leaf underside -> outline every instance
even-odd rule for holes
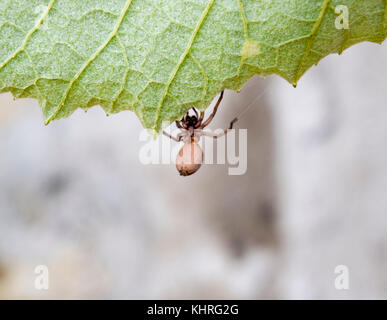
[[[68,116],[78,108],[86,109],[98,104],[109,114],[132,109],[146,128],[159,132],[167,124],[182,117],[189,108],[194,106],[202,110],[206,108],[217,93],[226,88],[239,90],[248,79],[255,75],[278,74],[295,85],[300,77],[313,65],[330,53],[340,53],[353,44],[364,41],[382,43],[387,35],[387,0],[81,0],[0,0],[0,92],[11,91],[15,97],[32,97],[39,100],[46,123]],[[334,9],[339,5],[347,5],[349,14],[349,29],[337,29],[334,24],[338,16]]]

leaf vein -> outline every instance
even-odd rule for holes
[[[122,84],[120,91],[119,91],[114,99],[113,99],[111,107],[109,111],[109,113],[112,113],[114,108],[114,106],[125,89],[125,87],[127,80],[128,75],[130,68],[128,58],[126,51],[126,49],[124,45],[119,37],[117,37],[117,39],[122,49],[124,58],[125,60],[125,66],[126,64],[125,72]]]
[[[115,26],[113,30],[107,39],[96,51],[85,63],[74,77],[70,82],[55,112],[46,120],[46,124],[52,121],[55,117],[60,111],[65,103],[70,92],[75,82],[79,79],[82,74],[86,69],[99,55],[107,46],[116,35],[126,15],[133,0],[128,0],[119,17]]]
[[[51,0],[48,6],[34,26],[27,34],[21,46],[10,56],[0,65],[0,70],[2,69],[11,61],[21,52],[24,51],[25,48],[32,35],[37,31],[44,20],[48,15],[52,8],[54,4],[55,0]]]
[[[248,37],[248,25],[244,9],[243,5],[242,0],[237,0],[240,8],[240,11],[241,13],[244,26],[244,32],[245,38],[247,41]]]
[[[302,67],[304,66],[305,62],[309,55],[311,51],[313,43],[314,38],[321,25],[324,15],[326,11],[331,0],[324,0],[320,13],[314,25],[308,41],[307,46],[305,53],[302,57],[296,73],[296,77],[295,81],[300,78],[300,75],[302,71]],[[294,85],[297,83],[293,83]]]
[[[180,58],[176,67],[173,71],[169,79],[165,89],[164,92],[163,96],[157,109],[156,117],[153,129],[157,130],[157,126],[159,121],[161,109],[169,90],[170,86],[175,78],[176,75],[189,53],[192,47],[194,41],[204,21],[208,15],[209,12],[214,2],[214,0],[210,0],[208,4],[196,26],[189,42],[185,50]]]

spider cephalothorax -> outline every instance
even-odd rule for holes
[[[184,145],[180,150],[177,156],[176,163],[177,169],[182,176],[188,176],[194,174],[201,166],[204,157],[203,152],[198,143],[202,135],[209,136],[215,139],[225,135],[228,131],[232,129],[233,125],[237,120],[237,117],[231,122],[229,128],[218,134],[213,134],[202,130],[210,124],[216,114],[218,108],[223,98],[224,93],[223,90],[215,106],[213,111],[206,121],[204,121],[204,111],[200,112],[200,116],[197,108],[191,108],[195,114],[191,115],[189,111],[188,111],[181,121],[176,121],[176,126],[182,131],[175,137],[174,137],[164,131],[163,134],[177,142],[184,141]]]
[[[181,122],[184,129],[188,129],[191,127],[195,129],[197,129],[200,124],[200,122],[197,116],[195,115],[191,116],[187,113]],[[196,111],[197,112],[195,108],[194,111]]]

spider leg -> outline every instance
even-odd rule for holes
[[[188,121],[187,120],[189,116],[189,110],[188,110],[185,115],[184,117],[184,121]]]
[[[177,135],[178,142],[182,141],[184,137],[185,135],[186,137],[186,133],[184,132],[182,132]]]
[[[199,117],[198,110],[197,112],[196,108],[192,108],[197,118]]]
[[[209,117],[201,126],[201,128],[203,128],[207,126],[213,119],[216,114],[218,108],[223,98],[224,92],[225,91],[222,91],[218,100],[211,115]]]
[[[165,131],[163,131],[163,134],[167,137],[177,142],[180,142],[181,141],[181,137],[176,138],[176,137],[173,136]]]
[[[175,123],[177,127],[177,128],[182,129],[182,126],[179,121],[176,120]]]
[[[233,127],[234,123],[238,121],[238,118],[236,118],[232,120],[228,128],[224,130],[223,131],[223,132],[219,134],[215,134],[208,132],[203,131],[201,134],[207,136],[211,137],[215,139],[221,138],[222,137],[228,133]]]
[[[201,113],[200,111],[200,115],[198,119],[198,123],[196,124],[195,129],[201,128],[202,123],[205,113],[203,110]]]
[[[200,114],[199,121],[202,122],[204,118],[205,114],[205,113],[203,110]]]

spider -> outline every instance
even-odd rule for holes
[[[204,122],[204,111],[200,112],[200,116],[197,108],[191,108],[182,119],[181,121],[175,121],[176,125],[181,131],[176,138],[163,130],[163,134],[169,138],[177,142],[183,141],[184,143],[177,156],[176,161],[176,167],[181,176],[188,176],[193,174],[199,170],[203,162],[203,152],[198,143],[201,136],[208,136],[216,139],[225,135],[232,129],[234,124],[238,119],[236,118],[232,120],[228,128],[219,134],[215,134],[203,131],[203,129],[209,125],[215,116],[224,95],[224,91],[222,91],[211,115]],[[193,110],[194,114],[190,116],[190,110]]]

